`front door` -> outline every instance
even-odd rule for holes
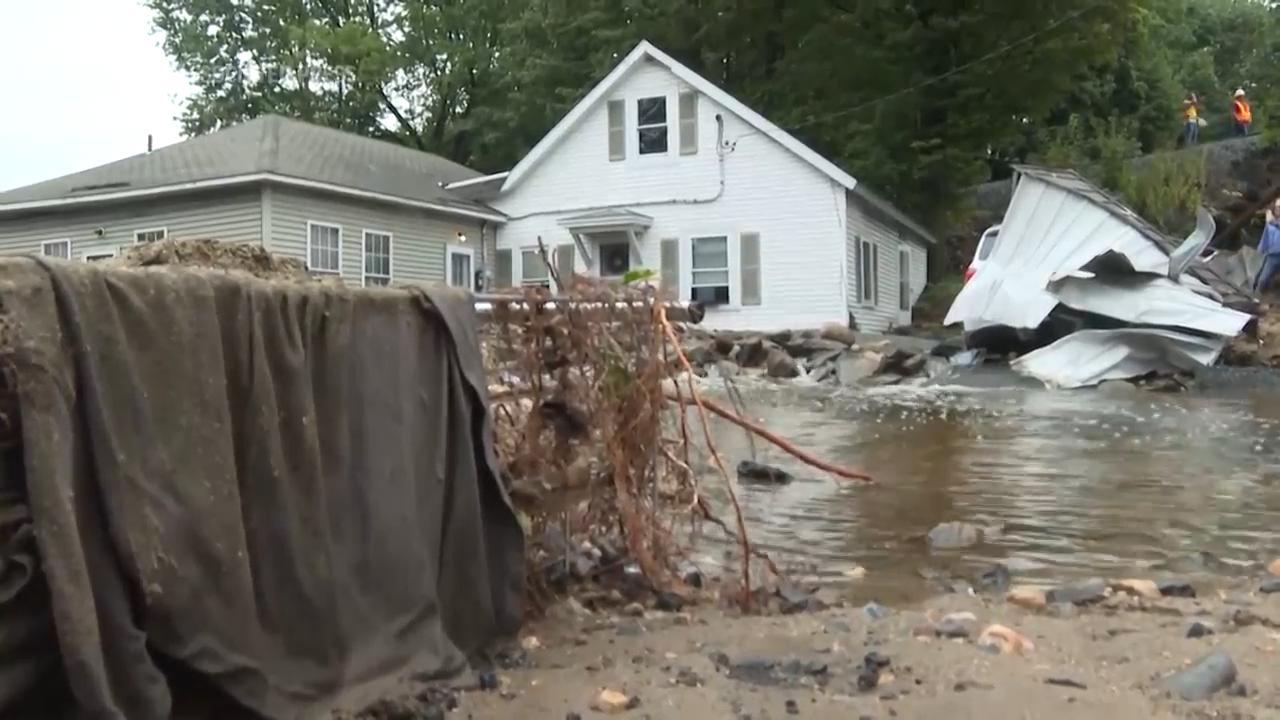
[[[619,279],[626,275],[631,269],[631,252],[630,243],[624,239],[619,241],[600,242],[598,246],[599,260],[599,274],[601,278]]]
[[[446,268],[448,286],[463,288],[474,291],[474,250],[470,248],[450,245],[447,249],[446,258]]]

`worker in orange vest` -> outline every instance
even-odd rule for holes
[[[1252,111],[1244,90],[1242,88],[1235,91],[1232,106],[1232,114],[1234,122],[1235,135],[1240,136],[1248,136],[1252,121]]]

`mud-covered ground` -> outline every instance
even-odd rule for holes
[[[892,609],[878,620],[856,605],[791,615],[751,618],[709,608],[686,614],[648,611],[642,618],[561,610],[526,629],[522,662],[498,672],[498,690],[461,692],[450,718],[591,718],[611,714],[632,718],[948,718],[1014,718],[1280,718],[1280,632],[1280,595],[1261,595],[1256,583],[1229,591],[1201,590],[1202,599],[1168,598],[1145,600],[1119,593],[1098,604],[1082,607],[1059,605],[1033,612],[998,597],[944,595],[911,609]],[[1225,651],[1237,666],[1238,678],[1201,703],[1172,699],[1162,685],[1165,678],[1217,650]],[[1023,653],[995,654],[979,646],[981,632],[992,622],[1010,627],[1035,645]],[[960,623],[970,635],[951,639],[937,636],[947,614],[968,612],[977,619]],[[592,708],[603,688],[637,699],[613,714]],[[1213,629],[1213,635],[1187,637],[1194,622]],[[867,673],[867,654],[879,653],[880,672]],[[436,717],[434,709],[410,717]]]

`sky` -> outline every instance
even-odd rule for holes
[[[148,133],[154,136],[155,148],[181,140],[179,121],[182,99],[192,91],[182,74],[175,70],[160,48],[160,36],[151,30],[150,13],[138,0],[0,0],[0,191],[83,170],[145,151]]]

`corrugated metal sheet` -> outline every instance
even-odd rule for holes
[[[1227,339],[1223,337],[1204,337],[1165,329],[1131,328],[1111,330],[1084,330],[1067,335],[1054,343],[1018,358],[1010,365],[1018,372],[1038,379],[1051,387],[1068,389],[1093,385],[1109,380],[1118,380],[1136,377],[1152,372],[1169,373],[1191,370],[1214,363],[1222,351]]]
[[[1168,278],[1128,277],[1086,279],[1071,277],[1051,283],[1052,295],[1061,303],[1075,309],[1106,316],[1137,325],[1177,327],[1229,337],[1238,334],[1249,320],[1249,315],[1227,308],[1220,303],[1191,291]]]

